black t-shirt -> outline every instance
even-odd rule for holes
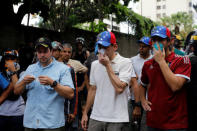
[[[197,56],[194,55],[190,57],[191,65],[191,72],[190,81],[187,85],[188,91],[188,97],[190,100],[191,101],[196,103],[197,106],[197,100],[196,102],[197,96],[197,86],[196,88],[197,84]]]

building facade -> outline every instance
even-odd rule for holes
[[[154,21],[158,21],[161,18],[167,16],[171,16],[172,14],[176,14],[178,12],[187,12],[192,14],[193,13],[192,11],[193,9],[192,0],[140,0],[137,4],[137,13],[145,17],[149,18]]]

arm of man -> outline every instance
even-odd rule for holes
[[[134,93],[135,103],[139,103],[140,101],[140,93],[139,95],[140,91],[138,84],[137,79],[136,77],[132,77],[130,82],[132,90]],[[140,118],[141,114],[141,107],[139,106],[134,106],[133,113],[133,119],[137,119]]]
[[[175,92],[181,89],[186,82],[187,80],[185,78],[177,76],[172,72],[166,62],[167,61],[161,61],[159,64],[163,75],[166,81],[170,87],[173,92]]]
[[[88,125],[87,127],[88,118],[87,114],[90,109],[92,106],[94,102],[96,91],[96,86],[93,86],[91,85],[88,91],[87,101],[85,107],[85,109],[84,109],[82,118],[81,123],[83,129],[86,130],[87,130],[87,129]]]
[[[130,60],[127,61],[126,59],[122,61],[121,65],[120,66],[119,72],[119,76],[115,75],[115,74],[111,66],[110,61],[108,56],[106,55],[99,54],[98,58],[100,63],[104,65],[105,66],[109,77],[112,84],[115,89],[116,93],[121,94],[125,89],[128,85],[129,84],[132,70],[132,65]],[[124,61],[124,64],[122,64],[123,63]]]
[[[74,90],[71,88],[70,87],[61,85],[58,83],[56,87],[54,87],[55,90],[59,95],[69,99],[72,99],[74,96]]]
[[[0,99],[0,104],[2,104],[13,90],[14,90],[14,86],[18,80],[17,74],[15,74],[11,76],[11,82],[6,90],[1,94]]]
[[[21,81],[15,84],[14,89],[14,93],[18,95],[23,93],[27,84],[31,83],[34,79],[35,81],[35,77],[34,77],[30,75],[26,75]]]
[[[151,107],[152,103],[146,99],[146,92],[148,87],[150,86],[147,72],[147,68],[149,68],[149,65],[148,67],[146,62],[145,62],[142,69],[141,76],[141,84],[139,85],[139,89],[140,93],[138,94],[140,94],[140,98],[142,106],[145,111],[151,111]]]
[[[61,85],[60,83],[57,83],[57,85],[51,88],[55,88],[54,89],[59,95],[69,99],[72,99],[74,97],[74,93],[73,88],[70,87],[65,85]],[[55,80],[53,80],[47,76],[39,76],[39,78],[40,84],[47,85],[52,85],[54,81]]]
[[[131,88],[134,93],[135,102],[140,102],[140,98],[139,91],[138,83],[136,77],[132,77],[130,83],[132,88]]]
[[[120,94],[121,93],[124,91],[128,84],[125,82],[121,81],[118,77],[118,75],[117,77],[112,69],[111,65],[109,64],[106,65],[107,72],[111,81],[111,82],[115,89],[116,93]]]
[[[77,61],[76,65],[77,63],[77,72],[79,72],[86,73],[88,70],[88,68],[82,64],[80,63],[82,62]]]
[[[0,96],[0,105],[4,102],[9,95],[13,90],[13,84],[11,82],[6,89],[5,88],[5,92],[4,90],[3,92]]]
[[[154,51],[154,58],[155,60],[159,65],[163,75],[167,83],[173,92],[175,92],[181,89],[186,82],[188,80],[184,77],[180,76],[178,76],[172,72],[167,63],[165,59],[165,52],[164,48],[162,53],[160,49],[157,51],[155,48]],[[183,67],[182,70],[187,70],[187,72],[191,72],[191,65],[189,59],[189,58],[186,57],[184,58],[189,60],[185,60],[184,61],[181,66]]]
[[[146,100],[146,88],[144,85],[143,87],[141,83],[139,89],[140,87],[140,98],[142,105],[143,109],[146,111],[151,111],[151,107],[150,107],[152,104],[150,101]]]
[[[14,90],[14,86],[18,80],[17,73],[16,73],[12,75],[11,78],[11,82],[8,86],[5,91],[4,90],[0,97],[0,104],[2,104],[13,90]]]
[[[79,92],[83,91],[85,86],[86,86],[86,82],[85,73],[84,76],[83,74],[84,80],[82,84],[78,89]]]

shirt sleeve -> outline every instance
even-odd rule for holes
[[[26,75],[33,75],[33,72],[35,72],[33,69],[32,65],[28,66],[29,67],[25,70],[27,71],[21,72],[19,80],[16,82],[18,83],[22,81]],[[30,89],[33,82],[29,84],[27,84],[25,88],[28,89]]]
[[[181,60],[180,58],[180,62],[176,62],[178,63],[175,68],[174,73],[176,76],[182,77],[188,80],[190,80],[191,68],[191,63],[189,57],[185,56],[184,57],[183,56]]]
[[[147,65],[148,64],[144,63],[141,74],[141,84],[146,87],[149,83],[149,78],[148,80],[147,71],[146,73],[147,69],[146,71]]]
[[[82,62],[76,61],[77,69],[76,68],[77,71],[75,72],[86,72],[88,70],[87,67],[82,64],[80,63]]]
[[[67,86],[74,89],[74,87],[71,75],[69,68],[67,67],[68,68],[64,69],[65,70],[61,72],[60,79],[60,84],[66,86]]]
[[[128,85],[130,82],[131,76],[134,75],[135,75],[135,74],[132,64],[130,60],[125,61],[127,62],[122,63],[120,68],[119,75],[120,80],[127,83]]]
[[[94,67],[95,63],[94,65],[95,62],[92,62],[91,66],[90,75],[90,85],[91,85],[95,86],[96,84],[94,76]]]
[[[131,78],[136,77],[136,73],[134,69],[133,62],[133,57],[129,60],[131,60],[132,67]]]

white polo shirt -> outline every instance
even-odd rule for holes
[[[97,60],[92,63],[92,65],[90,75],[90,85],[95,85],[96,87],[96,92],[92,113],[90,117],[92,119],[105,122],[129,122],[128,111],[128,98],[127,91],[128,85],[127,87],[121,94],[117,94],[111,82],[106,69],[102,64],[100,64],[98,60]],[[133,68],[130,60],[121,56],[117,53],[116,57],[111,61],[111,65],[114,72],[120,79],[121,81],[125,82],[129,85],[130,80],[131,76],[131,72],[133,71]]]
[[[151,59],[152,57],[152,55],[151,55],[146,59],[145,59],[139,56],[141,55],[139,54],[133,57],[131,57],[131,60],[134,70],[138,77],[138,85],[140,83],[141,75],[142,68],[144,64],[144,62],[145,62]],[[133,101],[134,99],[134,95],[132,91],[131,98]]]

